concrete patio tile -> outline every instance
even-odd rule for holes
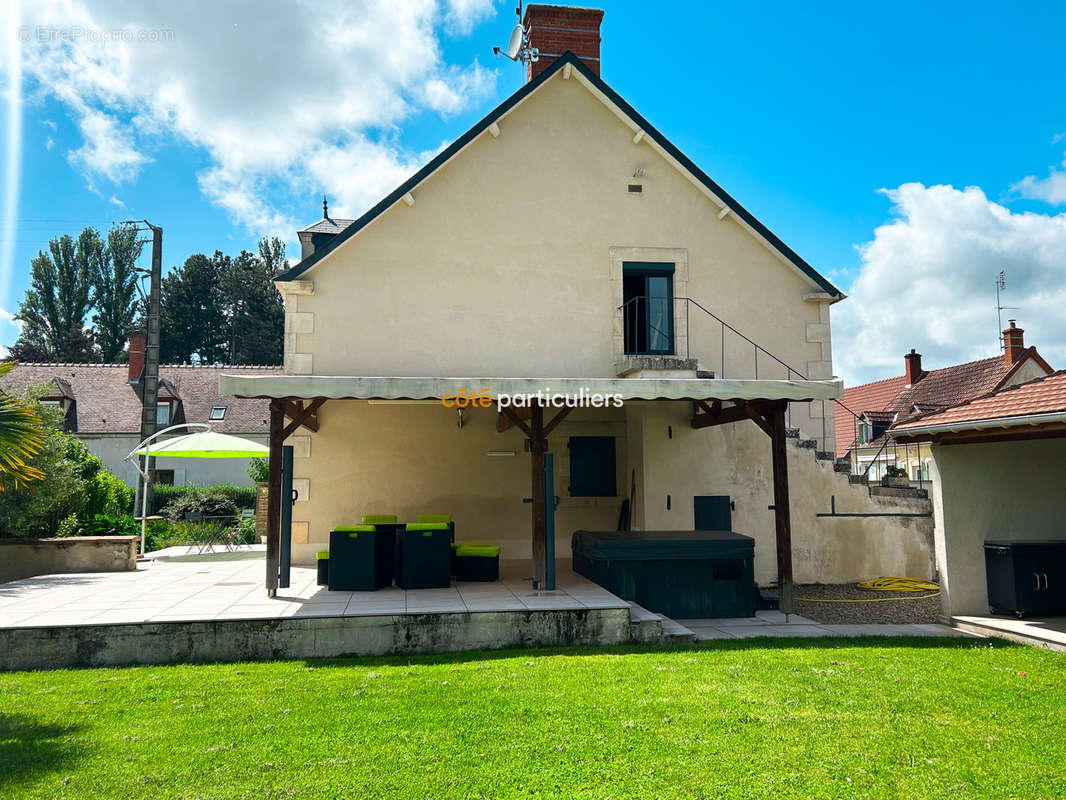
[[[686,625],[695,635],[697,641],[739,638],[730,632],[730,628],[716,628],[712,626],[698,626]]]
[[[764,609],[756,611],[756,618],[762,621],[777,624],[786,623],[786,615],[779,610]],[[788,618],[790,624],[817,624],[815,621],[801,616],[801,615],[793,613]]]
[[[766,625],[730,626],[726,628],[735,638],[746,638],[763,636],[788,638],[807,637],[820,637],[834,635],[826,627],[813,624],[764,624]]]
[[[711,618],[681,619],[677,620],[690,628],[694,625],[703,626],[723,627],[740,626],[764,625],[769,623],[756,617],[749,617],[745,618]]]
[[[292,615],[296,617],[317,616],[345,616],[346,604],[320,604],[310,604],[301,607]]]

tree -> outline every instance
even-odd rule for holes
[[[21,402],[0,389],[0,492],[5,491],[5,484],[16,490],[24,489],[33,482],[45,478],[44,473],[32,463],[45,444],[46,432],[41,419],[34,408]],[[6,375],[16,366],[16,362],[8,361],[0,365],[0,377]]]
[[[17,344],[44,350],[56,361],[81,362],[96,360],[91,337],[85,328],[85,318],[89,309],[93,277],[101,270],[104,246],[98,232],[87,226],[75,241],[68,235],[49,241],[49,253],[40,251],[31,263],[31,287],[27,290],[16,317],[23,325]]]
[[[261,240],[258,254],[245,250],[234,258],[217,251],[210,259],[202,254],[191,255],[182,267],[176,269],[163,279],[161,357],[166,363],[237,364],[277,364],[281,362],[284,322],[284,310],[280,294],[273,285],[275,275],[286,268],[284,243],[276,238]]]
[[[212,258],[198,253],[187,258],[183,266],[174,269],[162,279],[161,324],[161,359],[162,363],[209,364],[221,363],[226,350],[224,322],[219,306],[221,293],[220,277],[226,268],[227,257],[217,250]]]
[[[278,270],[285,267],[283,243],[276,237],[272,240],[264,239],[259,242],[259,255],[244,251],[229,262],[221,283],[223,287],[222,310],[228,332],[228,361],[232,364],[277,364],[281,362],[283,346],[284,310],[281,296],[272,283]]]
[[[136,288],[137,280],[135,265],[144,246],[136,226],[129,224],[114,226],[108,233],[107,244],[93,277],[93,305],[96,309],[93,319],[95,330],[95,339],[99,347],[101,359],[108,364],[119,360],[127,344],[129,334],[133,327],[138,305]]]

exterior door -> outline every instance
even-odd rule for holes
[[[674,312],[673,279],[674,265],[670,263],[623,262],[623,304],[622,308],[625,352],[629,354],[674,355]]]
[[[731,531],[731,502],[729,496],[694,496],[694,529],[701,531]]]

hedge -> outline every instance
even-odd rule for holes
[[[256,498],[256,491],[254,487],[239,486],[234,484],[217,484],[205,487],[190,485],[175,486],[155,484],[150,514],[160,514],[162,509],[172,501],[187,494],[197,492],[206,492],[222,494],[231,499],[238,509],[255,508]]]

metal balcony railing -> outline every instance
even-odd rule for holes
[[[671,356],[682,358],[699,358],[701,367],[719,378],[748,378],[774,380],[810,380],[805,374],[778,357],[697,301],[689,297],[634,296],[617,308],[621,320],[625,355]],[[828,429],[827,416],[821,414],[821,435],[816,437],[819,450],[826,451],[832,434]],[[857,439],[858,416],[839,400],[834,400],[836,408],[852,418],[852,426]],[[787,423],[791,427],[791,403]]]

